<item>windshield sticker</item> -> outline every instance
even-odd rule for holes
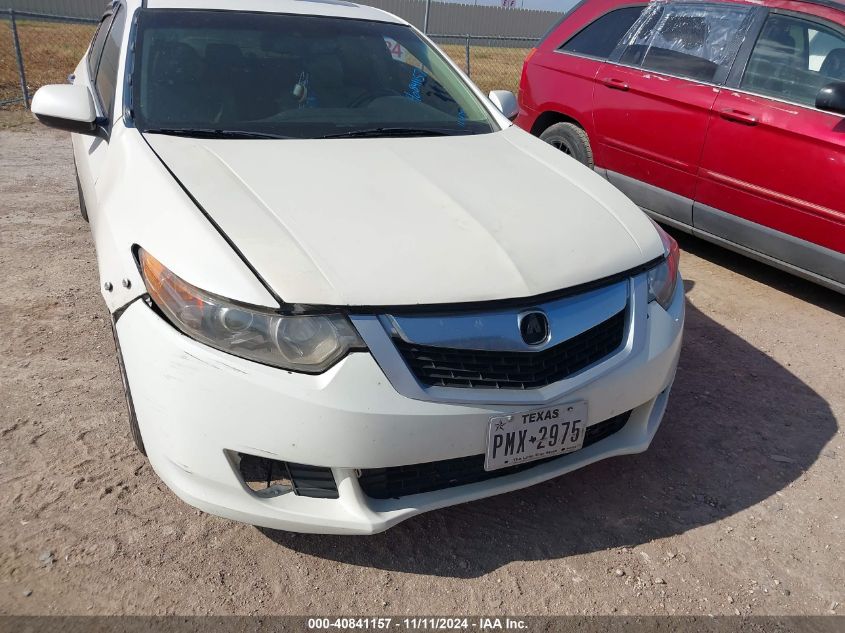
[[[420,90],[427,78],[427,74],[417,68],[413,68],[413,72],[406,91],[405,91],[404,96],[414,101],[421,102],[422,99]]]
[[[407,63],[406,59],[408,56],[407,50],[397,41],[389,37],[385,36],[384,39],[386,46],[391,55],[394,60]]]

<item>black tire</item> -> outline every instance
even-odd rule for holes
[[[591,169],[594,167],[593,155],[588,136],[585,131],[576,124],[567,122],[554,124],[543,131],[539,138],[574,158]]]
[[[114,338],[116,352],[128,411],[130,435],[137,449],[142,455],[146,456],[146,451],[139,427],[130,390],[122,355],[114,324],[112,321],[112,331]]]
[[[76,178],[76,182],[78,191],[78,195],[79,203],[80,213],[85,222],[89,222],[88,214],[86,205],[84,199],[79,178],[78,174],[77,172]]]

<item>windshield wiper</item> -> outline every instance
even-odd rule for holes
[[[267,133],[247,131],[203,128],[151,128],[143,130],[144,133],[151,133],[178,136],[213,139],[217,138],[226,139],[289,139],[293,137]]]
[[[444,130],[420,128],[400,127],[379,127],[374,128],[355,130],[321,136],[322,139],[337,138],[353,138],[357,137],[362,138],[368,137],[372,138],[381,137],[445,136],[452,135],[461,135],[465,132],[457,132],[450,130]]]

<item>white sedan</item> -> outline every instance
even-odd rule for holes
[[[373,8],[323,0],[122,0],[109,10],[69,85],[42,87],[31,108],[44,124],[71,131],[82,209],[94,232],[103,297],[112,315],[134,439],[163,481],[184,501],[211,513],[265,527],[306,532],[369,534],[378,532],[421,512],[523,488],[608,457],[645,451],[662,420],[679,355],[685,310],[677,245],[621,193],[575,160],[511,125],[516,99],[504,90],[482,95],[433,43],[403,20]]]

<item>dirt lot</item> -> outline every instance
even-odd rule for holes
[[[307,536],[261,530],[202,514],[183,504],[163,486],[131,444],[107,314],[99,294],[94,251],[87,225],[79,218],[68,136],[20,123],[0,132],[0,527],[0,613],[27,614],[157,613],[434,614],[825,614],[845,611],[845,441],[845,302],[842,297],[697,241],[684,238],[682,266],[688,288],[688,321],[680,369],[663,427],[648,453],[607,461],[529,490],[423,515],[374,538]]]

